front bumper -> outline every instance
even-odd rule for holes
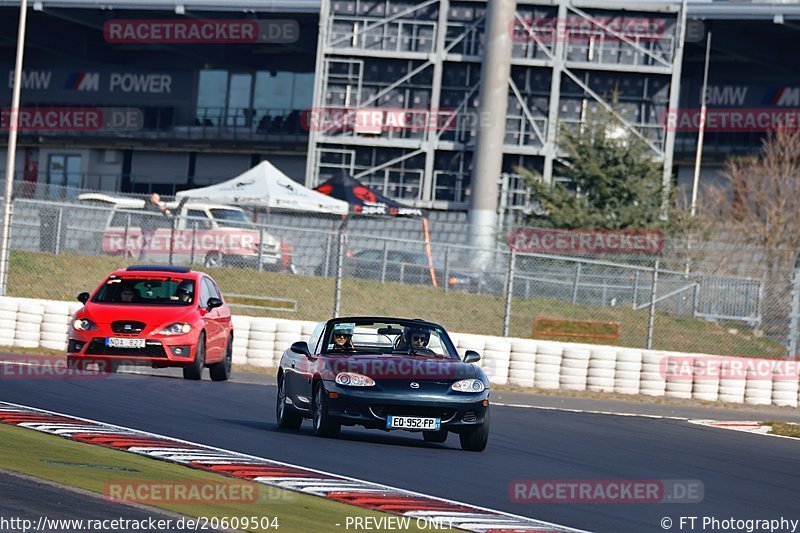
[[[328,414],[344,425],[360,425],[367,428],[387,430],[386,419],[388,415],[427,417],[440,418],[440,429],[456,432],[481,425],[488,410],[489,389],[479,393],[460,393],[449,391],[449,387],[429,386],[427,390],[411,393],[410,382],[399,380],[399,383],[379,384],[375,387],[363,388],[341,386],[332,381],[324,381],[325,388],[328,393]],[[420,381],[421,389],[426,388],[426,384]]]
[[[193,363],[196,353],[197,333],[191,332],[187,334],[174,336],[154,335],[143,337],[128,336],[98,331],[91,331],[83,332],[71,330],[69,334],[67,352],[68,356],[75,359],[85,359],[93,361],[103,360],[110,361],[124,361],[130,364],[145,364],[163,366],[185,366]],[[144,348],[122,348],[108,346],[106,341],[109,337],[145,339],[145,344]]]

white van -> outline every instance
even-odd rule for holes
[[[103,252],[111,254],[123,254],[151,261],[168,262],[171,254],[174,263],[196,262],[200,257],[206,267],[233,266],[257,268],[260,255],[263,269],[293,271],[289,246],[265,231],[255,228],[241,208],[229,205],[191,202],[165,204],[177,218],[166,217],[150,211],[145,211],[145,199],[116,197],[100,193],[86,193],[78,196],[79,202],[89,205],[106,206],[110,208],[103,236]]]

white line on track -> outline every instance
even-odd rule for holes
[[[494,402],[492,405],[506,407],[533,409],[543,410],[558,411],[589,414],[596,414],[631,417],[641,417],[646,418],[671,420],[686,421],[690,419],[687,417],[679,417],[647,414],[592,410],[587,410],[567,408],[547,406],[540,406],[524,404],[511,404]]]

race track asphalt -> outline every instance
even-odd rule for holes
[[[117,375],[105,378],[0,379],[0,400],[41,408],[174,437],[522,515],[592,531],[659,532],[663,516],[673,519],[672,531],[692,531],[678,528],[680,516],[714,517],[720,519],[800,519],[799,441],[698,426],[683,421],[493,406],[490,443],[484,453],[462,452],[455,434],[443,445],[425,443],[419,434],[344,428],[340,439],[314,438],[307,421],[299,432],[278,431],[274,422],[275,386],[234,382],[218,383],[139,375]],[[551,503],[537,504],[512,502],[508,492],[512,480],[551,479],[699,480],[704,486],[703,502],[688,504]]]
[[[93,528],[97,530],[134,530],[159,529],[172,532],[195,531],[195,528],[186,526],[180,515],[149,507],[110,503],[101,495],[31,478],[0,469],[0,532],[50,531],[63,532]]]

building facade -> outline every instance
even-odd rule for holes
[[[800,64],[794,53],[800,38],[794,27],[799,5],[756,2],[689,2],[685,24],[679,2],[565,1],[517,2],[515,21],[509,27],[512,50],[506,117],[481,117],[478,112],[486,1],[426,0],[230,1],[189,0],[168,6],[154,0],[118,0],[113,9],[75,0],[34,1],[28,18],[21,111],[30,111],[21,127],[15,178],[67,195],[70,188],[165,194],[229,179],[266,158],[296,181],[313,186],[336,174],[352,174],[385,195],[423,208],[464,210],[470,207],[476,132],[482,120],[504,120],[503,176],[499,176],[501,210],[525,209],[530,201],[514,169],[519,166],[539,171],[547,181],[557,180],[564,161],[558,146],[558,131],[579,126],[596,107],[614,107],[621,135],[640,135],[665,167],[665,178],[673,185],[691,186],[697,140],[694,118],[699,110],[706,36],[713,32],[707,104],[723,118],[734,113],[766,113],[774,123],[800,109]],[[757,151],[768,127],[716,123],[707,127],[701,179],[716,180],[727,156]],[[11,97],[18,2],[0,0],[0,23],[6,53],[0,56],[0,99],[7,118]],[[165,39],[164,28],[180,23],[196,24],[206,21],[226,21],[259,30],[256,40],[231,34]],[[57,124],[42,124],[44,114],[57,110]]]

